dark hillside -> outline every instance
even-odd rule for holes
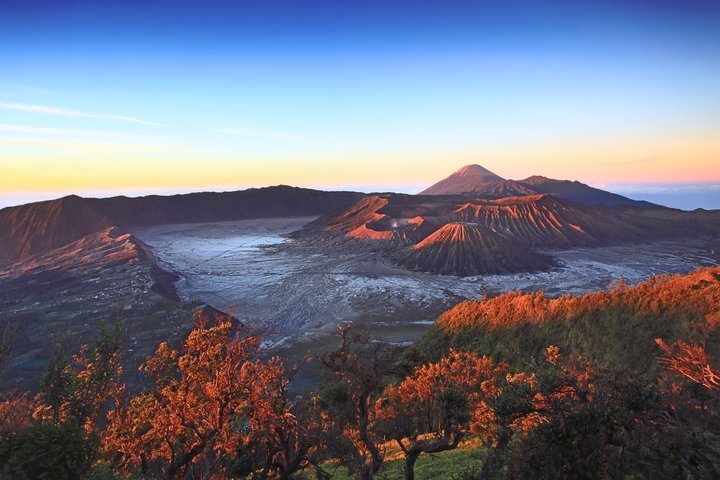
[[[0,266],[16,263],[33,255],[45,253],[110,227],[146,226],[164,224],[227,221],[271,217],[320,215],[350,204],[364,195],[352,192],[329,192],[284,186],[278,186],[233,192],[215,193],[197,193],[171,196],[119,197],[99,199],[71,196],[51,201],[34,203],[0,210]]]
[[[269,187],[219,193],[207,192],[168,196],[150,196],[133,198],[125,197],[117,197],[105,199],[87,199],[88,204],[116,222],[120,227],[158,225],[163,224],[226,221],[270,217],[320,215],[347,205],[360,198],[363,194],[352,192],[330,192],[286,186]]]

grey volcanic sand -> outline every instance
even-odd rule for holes
[[[293,242],[284,236],[315,219],[305,217],[264,219],[202,224],[170,225],[134,229],[133,233],[152,247],[163,267],[180,275],[176,287],[182,299],[202,301],[224,311],[233,311],[238,318],[264,328],[268,350],[290,359],[300,359],[305,352],[315,352],[336,345],[335,331],[338,324],[352,321],[373,335],[398,344],[406,344],[417,339],[439,313],[463,299],[479,299],[486,292],[491,295],[514,290],[543,290],[549,295],[586,292],[606,288],[610,282],[623,278],[632,284],[657,274],[690,272],[700,265],[713,265],[717,262],[710,256],[711,248],[718,248],[706,242],[660,243],[547,252],[560,259],[561,266],[549,272],[459,278],[408,271],[381,260],[378,254],[365,251],[353,251],[318,253],[317,247],[304,249],[301,242],[291,248],[276,248],[279,243]]]

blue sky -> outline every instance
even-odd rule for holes
[[[328,188],[417,191],[466,163],[479,163],[510,179],[538,174],[648,192],[647,185],[691,185],[709,189],[692,206],[720,207],[716,185],[720,184],[720,5],[714,1],[594,2],[430,2],[332,1],[185,2],[5,1],[0,9],[0,205],[74,192],[94,195],[224,189],[282,183]]]

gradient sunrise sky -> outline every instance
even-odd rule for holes
[[[338,189],[418,191],[467,163],[478,163],[507,178],[521,179],[533,174],[577,180],[632,196],[682,207],[720,208],[720,4],[717,0],[564,2],[344,1],[68,1],[1,0],[0,5],[0,207],[72,193],[97,196],[233,189],[279,184]]]

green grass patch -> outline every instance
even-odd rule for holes
[[[485,449],[476,447],[469,447],[433,454],[422,454],[415,465],[415,480],[450,480],[459,475],[461,471],[480,465],[485,457]],[[382,469],[375,478],[379,480],[400,480],[404,478],[404,459],[386,460]],[[330,463],[323,466],[326,471],[332,474],[333,480],[352,480],[346,469],[336,464]],[[314,479],[314,474],[307,477]]]

